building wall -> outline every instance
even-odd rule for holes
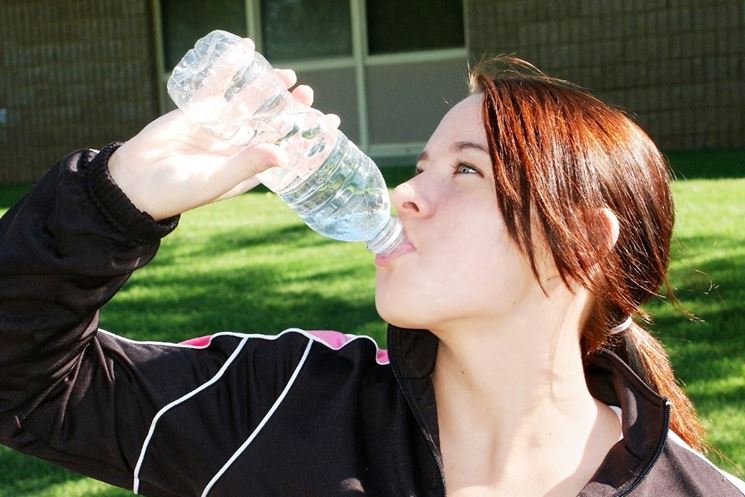
[[[3,158],[0,162],[0,184],[35,180],[58,158],[77,148],[86,147],[99,148],[111,141],[127,139],[158,114],[155,57],[149,0],[3,0],[0,9],[0,103],[0,119],[0,148]]]
[[[745,147],[745,0],[467,0],[467,28],[470,58],[477,59],[486,54],[510,53],[530,61],[549,74],[573,81],[587,88],[604,101],[621,106],[636,116],[638,121],[664,149],[720,148]]]
[[[486,54],[513,53],[531,61],[549,73],[579,83],[603,99],[630,110],[663,148],[673,149],[745,147],[745,0],[465,0],[467,45],[471,60]],[[110,141],[126,139],[159,114],[158,92],[160,87],[152,0],[3,0],[0,10],[0,183],[35,180],[56,159],[78,147],[101,147]],[[430,106],[424,114],[441,115],[465,88],[463,71],[447,66],[452,80],[428,86],[441,107]],[[351,94],[334,109],[346,114],[351,123],[359,119]],[[424,130],[410,121],[421,113],[408,110],[398,127],[386,123],[392,129]],[[380,154],[390,138],[373,129],[370,138]],[[427,136],[402,134],[413,151]],[[308,70],[308,81],[323,86],[323,74]],[[368,93],[373,100],[380,91],[374,78],[368,81]],[[372,106],[369,117],[374,118],[380,108]],[[325,98],[319,90],[319,104]]]

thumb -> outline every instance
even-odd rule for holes
[[[244,180],[250,178],[272,167],[288,167],[289,158],[285,150],[275,144],[264,143],[253,146],[247,147],[243,149],[228,160],[225,166],[230,175],[235,175],[235,179]]]
[[[256,186],[259,182],[256,175],[272,167],[287,167],[289,160],[286,152],[278,146],[271,144],[261,144],[244,148],[229,159],[220,167],[221,171],[220,178],[216,194],[212,201],[224,200],[245,192]]]

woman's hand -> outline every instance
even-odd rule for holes
[[[147,213],[157,221],[209,203],[234,196],[249,190],[258,184],[255,175],[272,166],[284,166],[288,155],[280,148],[272,144],[263,144],[245,147],[235,146],[219,139],[189,119],[178,109],[157,118],[112,154],[109,161],[109,167],[112,178],[138,209]],[[312,105],[313,93],[310,87],[301,85],[292,91],[292,95],[302,104]],[[288,88],[296,83],[296,74],[290,70],[277,70],[277,74],[285,83]],[[335,120],[338,126],[338,117],[330,116]]]

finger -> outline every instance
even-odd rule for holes
[[[221,168],[226,171],[227,181],[231,188],[235,185],[271,167],[286,167],[289,160],[288,156],[285,150],[275,144],[263,143],[251,147],[247,147],[227,160]]]
[[[301,103],[307,106],[312,106],[314,98],[314,94],[313,90],[310,86],[304,85],[300,85],[293,89],[291,93],[294,98]]]
[[[336,129],[340,126],[341,122],[341,120],[339,116],[335,114],[331,113],[327,114],[326,115],[326,122],[328,126],[332,129]]]
[[[260,182],[257,177],[252,177],[245,180],[237,185],[232,189],[216,198],[214,202],[230,198],[239,195],[248,191],[260,184]]]
[[[290,69],[274,69],[275,75],[282,81],[286,88],[290,88],[294,86],[297,82],[297,76],[294,70]]]
[[[241,38],[240,44],[241,42],[245,48],[246,53],[247,52],[252,52],[256,49],[254,41],[250,38]]]
[[[215,162],[211,169],[203,170],[204,177],[202,182],[210,187],[206,197],[213,201],[231,196],[231,193],[236,194],[243,188],[251,185],[251,180],[259,173],[273,166],[286,166],[288,161],[287,153],[278,146],[271,144],[260,144],[251,147],[247,147],[234,155],[227,160]]]

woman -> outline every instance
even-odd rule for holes
[[[389,357],[369,340],[336,333],[289,330],[277,336],[225,333],[182,345],[133,342],[98,329],[98,309],[113,296],[134,270],[153,259],[160,239],[176,227],[178,213],[250,189],[257,172],[287,160],[277,146],[263,145],[243,150],[227,146],[186,121],[178,111],[162,116],[125,144],[75,153],[62,160],[2,220],[0,307],[0,442],[147,496],[287,496],[551,496],[743,496],[743,483],[713,467],[694,450],[702,447],[701,429],[690,403],[675,382],[662,348],[631,316],[644,317],[639,308],[664,282],[674,216],[664,158],[645,134],[624,115],[567,83],[546,77],[521,61],[502,59],[500,68],[479,67],[472,76],[472,94],[448,111],[417,161],[417,174],[392,194],[408,240],[393,256],[377,259],[376,306],[389,325]],[[310,105],[311,91],[301,85],[293,94]],[[295,82],[292,72],[281,72],[289,87]]]

